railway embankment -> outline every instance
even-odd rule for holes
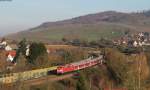
[[[20,90],[37,90],[35,89],[44,90],[75,90],[78,88],[82,90],[87,90],[91,89],[92,90],[107,89],[121,88],[129,90],[134,90],[132,89],[141,90],[149,90],[149,73],[150,75],[149,68],[149,58],[150,54],[149,53],[145,53],[133,54],[127,55],[118,51],[117,49],[113,49],[109,48],[110,49],[105,49],[105,64],[96,66],[78,71],[77,71],[75,75],[71,73],[72,74],[69,74],[61,76],[51,76],[51,75],[46,77],[30,80],[23,82],[13,84],[11,88],[17,88],[14,86],[18,86],[19,87],[15,90],[19,90],[19,88],[23,87],[25,88]]]

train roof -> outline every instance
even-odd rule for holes
[[[90,58],[76,62],[75,62],[68,64],[64,65],[67,66],[78,65],[83,64],[87,62],[92,61],[99,59],[102,59],[103,56],[101,54],[99,57],[95,58],[90,57]]]

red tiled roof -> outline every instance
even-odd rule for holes
[[[14,50],[10,51],[8,51],[6,55],[6,56],[10,55],[14,57],[16,56],[16,51]]]

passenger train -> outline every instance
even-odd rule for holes
[[[99,64],[102,64],[103,62],[103,57],[102,55],[96,58],[93,58],[91,57],[87,59],[76,62],[75,62],[69,64],[57,66],[55,66],[47,68],[34,70],[22,72],[8,74],[2,75],[0,75],[0,84],[6,84],[13,83],[18,81],[22,81],[38,78],[43,77],[48,75],[48,71],[49,72],[55,71],[57,76],[57,74],[63,74],[68,72],[72,72],[74,71],[83,69],[89,67]]]
[[[91,58],[91,57],[85,60],[83,60],[81,61],[68,64],[65,64],[67,65],[57,67],[57,74],[63,74],[69,72],[80,70],[82,69],[96,65],[100,63],[102,64],[103,62],[103,56],[100,56],[96,58]]]

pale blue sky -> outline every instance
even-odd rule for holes
[[[66,19],[82,15],[86,15],[86,14],[99,12],[103,11],[114,10],[124,12],[130,12],[144,10],[149,10],[150,8],[150,0],[12,0],[12,2],[6,2],[0,1],[0,35],[4,35],[5,34],[14,32],[27,29],[33,27],[34,27],[44,22],[49,21],[54,21]]]

